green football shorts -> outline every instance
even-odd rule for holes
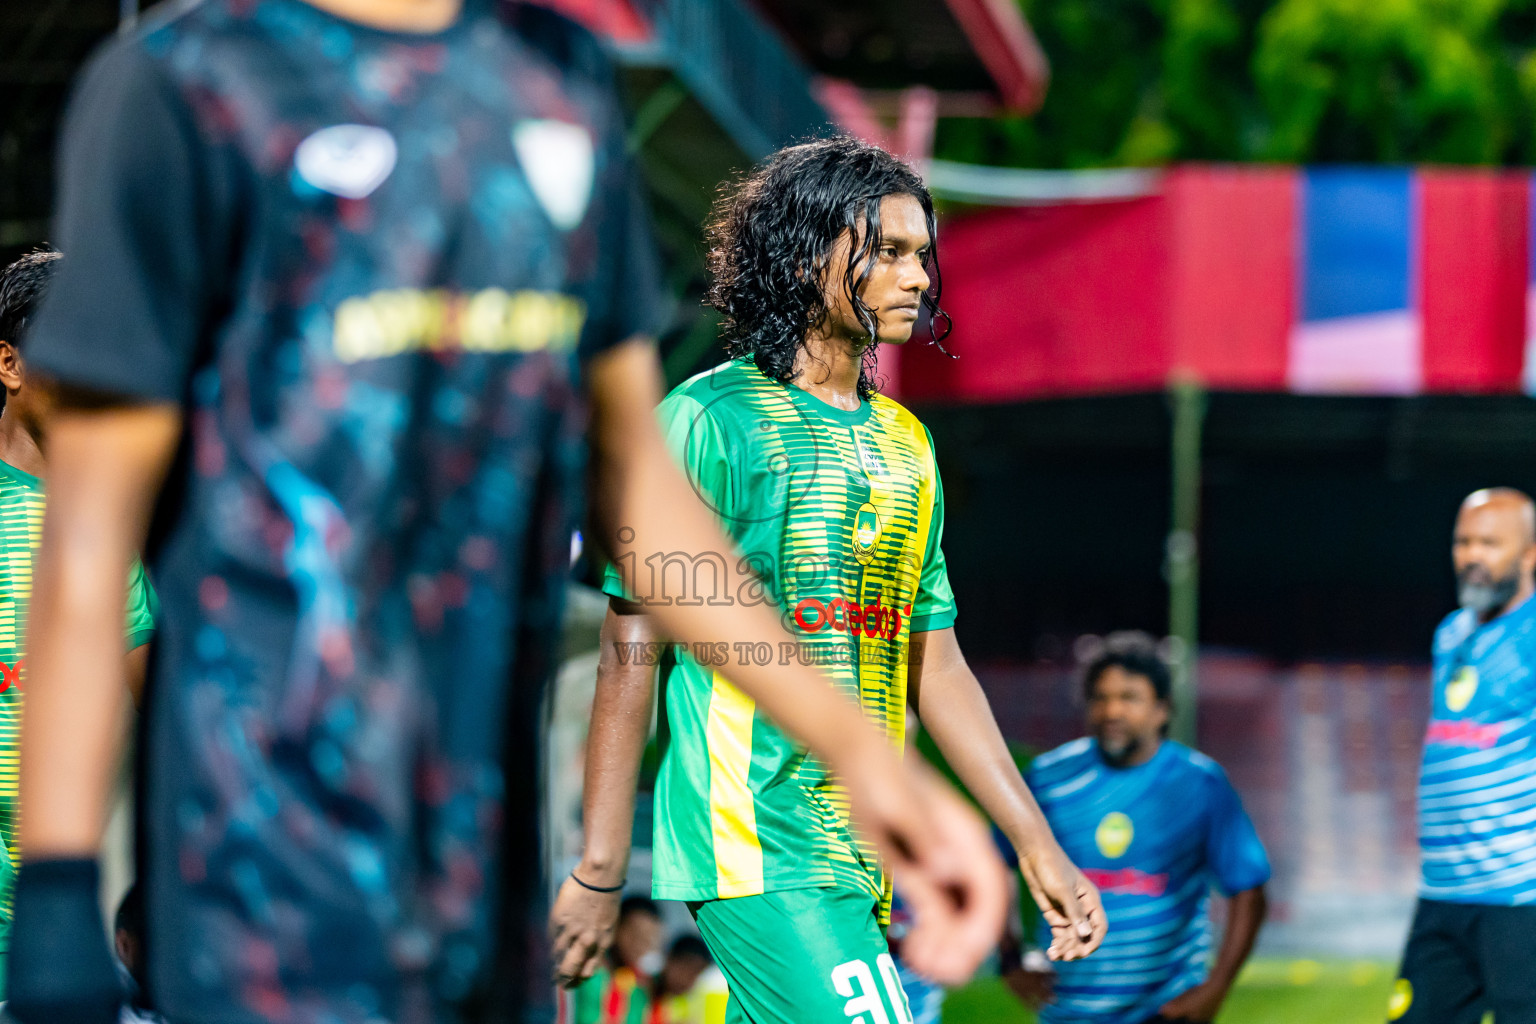
[[[701,933],[728,982],[731,995],[725,1024],[912,1024],[912,1017],[870,895],[843,889],[820,888],[792,890],[688,904]]]

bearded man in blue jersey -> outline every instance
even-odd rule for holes
[[[1114,638],[1084,672],[1088,735],[1037,758],[1026,779],[1066,854],[1101,891],[1108,930],[1103,946],[1089,959],[1054,964],[1054,971],[1015,971],[1009,984],[1038,1007],[1042,1024],[1167,1024],[1212,1021],[1249,953],[1265,915],[1270,866],[1262,843],[1221,767],[1206,756],[1165,738],[1171,713],[1170,673],[1148,637],[1133,635]],[[1227,926],[1213,964],[1209,896],[1213,886],[1230,898]]]
[[[1421,769],[1419,803],[1422,876],[1419,902],[1387,1013],[1390,1020],[1420,1024],[1475,1024],[1490,1010],[1499,1024],[1536,1023],[1536,960],[1531,941],[1536,932],[1536,664],[1536,525],[1536,511],[1529,496],[1510,488],[1474,491],[1462,504],[1455,526],[1452,551],[1461,608],[1443,620],[1434,637],[1433,702]]]

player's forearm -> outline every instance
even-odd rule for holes
[[[726,652],[723,673],[787,733],[838,771],[850,759],[858,759],[885,742],[851,700],[838,693],[824,676],[797,663],[782,665],[781,651],[792,650],[798,639],[787,631],[770,604],[685,605],[661,602],[659,594],[645,606],[659,628],[678,641]],[[733,570],[727,577],[728,593],[737,594],[759,584],[665,452],[657,432],[654,445],[662,458],[646,460],[636,467],[628,498],[618,503],[626,522],[632,524],[633,542],[616,546],[619,563],[642,564],[647,552],[720,552]],[[649,581],[625,579],[627,589],[642,599]],[[737,653],[744,650],[773,652],[766,665]],[[632,551],[638,558],[622,557]]]
[[[32,598],[20,777],[21,843],[30,858],[94,856],[98,848],[113,776],[118,764],[126,682],[120,632],[126,599],[121,571],[111,571],[126,562],[128,551],[116,559],[113,546],[96,544],[50,509],[38,558],[36,583]]]
[[[1220,948],[1209,978],[1210,982],[1219,986],[1224,992],[1229,990],[1252,950],[1267,912],[1267,899],[1263,885],[1236,893],[1229,902],[1226,926]]]
[[[649,348],[631,345],[595,361],[591,373],[594,413],[592,430],[597,470],[595,507],[607,514],[600,524],[628,590],[669,638],[688,644],[705,644],[726,652],[728,677],[786,732],[840,773],[877,756],[883,765],[895,761],[887,743],[850,700],[839,694],[821,674],[797,664],[780,665],[782,651],[792,649],[797,639],[784,628],[771,602],[743,603],[732,596],[761,589],[761,583],[721,529],[668,453],[653,411],[661,396],[659,370]],[[628,578],[629,571],[654,552],[716,557],[725,568],[724,601],[684,605],[650,592],[650,573]],[[773,653],[766,665],[737,652],[765,649]]]
[[[611,606],[603,621],[599,667],[586,753],[583,798],[584,850],[578,871],[583,881],[600,886],[621,885],[626,873],[631,843],[635,799],[640,766],[649,735],[654,695],[655,667],[641,663],[647,659],[619,656],[622,644],[631,652],[654,640],[654,635],[643,614],[617,614]]]
[[[21,842],[30,860],[96,855],[120,755],[127,666],[122,649],[126,599],[125,569],[143,542],[152,503],[179,435],[180,415],[165,406],[88,412],[60,412],[50,430],[50,497],[36,568],[30,613],[20,772]]]
[[[982,688],[962,656],[950,629],[914,634],[909,669],[918,717],[956,774],[994,822],[1007,835],[1021,858],[1030,858],[1044,844],[1056,845],[1053,835],[1009,751]]]

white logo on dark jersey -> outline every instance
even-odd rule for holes
[[[300,175],[314,187],[343,198],[360,199],[369,195],[387,179],[395,167],[398,154],[397,144],[389,132],[379,127],[351,124],[342,124],[318,130],[305,139],[298,147],[295,156],[295,165]]]
[[[520,163],[532,192],[554,225],[561,230],[570,230],[578,225],[584,217],[591,198],[595,173],[593,141],[588,131],[579,125],[553,120],[524,120],[515,125],[512,131],[512,140]]]

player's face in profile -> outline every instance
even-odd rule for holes
[[[1104,756],[1113,763],[1134,759],[1137,754],[1155,747],[1168,720],[1168,707],[1158,698],[1152,683],[1143,676],[1131,673],[1118,666],[1110,666],[1098,678],[1088,699],[1088,730],[1097,740]]]
[[[1453,537],[1453,561],[1457,580],[1459,604],[1482,614],[1504,606],[1519,589],[1522,574],[1530,571],[1530,564],[1535,558],[1523,511],[1516,502],[1489,501],[1481,504],[1463,508],[1458,516]]]
[[[861,299],[876,313],[879,341],[900,344],[909,340],[921,310],[921,295],[931,284],[925,269],[931,243],[923,208],[916,198],[903,194],[884,197],[880,204],[881,244],[870,261],[868,278],[860,292]],[[850,253],[850,236],[846,232],[833,249],[825,284],[827,309],[845,337],[862,337],[865,333],[846,295],[844,281]]]
[[[41,437],[49,414],[54,405],[55,392],[46,380],[28,376],[23,358],[12,344],[0,340],[0,384],[4,387],[6,404],[34,436]]]

